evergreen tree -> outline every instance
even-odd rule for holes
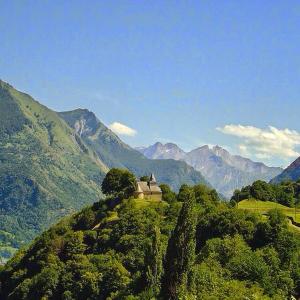
[[[178,218],[176,226],[169,240],[164,265],[164,275],[162,285],[162,297],[165,299],[178,299],[178,292],[183,286],[187,287],[187,279],[195,260],[195,245],[196,217],[194,208],[195,206],[195,195],[193,189],[185,185],[181,187],[178,197],[183,203],[183,205]]]
[[[160,289],[160,284],[162,272],[162,251],[161,234],[160,230],[156,225],[154,228],[154,234],[150,250],[146,258],[148,262],[147,264],[147,268],[146,277],[148,287],[152,290],[154,294],[158,293]]]

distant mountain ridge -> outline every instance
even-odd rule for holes
[[[259,179],[268,181],[282,172],[282,168],[269,167],[262,163],[258,162],[254,162],[247,158],[236,155],[232,155],[225,149],[219,146],[215,146],[211,148],[207,145],[195,149],[189,152],[184,151],[174,143],[163,144],[158,142],[148,147],[139,147],[138,150],[147,157],[153,159],[174,159],[184,161],[202,173],[207,180],[221,193],[229,198],[233,194],[234,190],[243,186],[250,184],[254,181]]]
[[[271,180],[272,183],[279,183],[286,180],[296,181],[300,179],[300,157],[293,162],[285,169],[284,168],[283,172]]]
[[[116,167],[121,168],[126,168],[138,176],[142,176],[147,174],[154,173],[158,181],[169,184],[174,190],[178,190],[182,183],[193,184],[200,183],[209,184],[198,170],[197,171],[186,163],[182,161],[178,161],[173,159],[165,160],[156,160],[148,159],[138,151],[126,144],[97,118],[95,114],[85,109],[76,109],[78,110],[58,113],[77,133],[88,147],[95,152],[108,168]]]

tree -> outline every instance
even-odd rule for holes
[[[194,209],[195,207],[195,195],[193,189],[185,185],[181,187],[178,197],[177,198],[184,202],[178,218],[176,226],[169,240],[164,264],[164,271],[165,271],[162,283],[162,295],[164,299],[178,299],[178,292],[182,285],[187,285],[187,279],[193,265],[195,257],[195,247],[196,243],[195,239],[196,223],[196,217]]]
[[[78,232],[73,232],[68,234],[65,238],[66,241],[65,244],[62,254],[62,259],[66,260],[71,259],[73,259],[75,255],[83,254],[86,248],[86,246],[83,241],[83,232],[81,231],[76,231]]]
[[[176,201],[176,193],[172,191],[170,187],[166,184],[162,184],[158,187],[160,187],[162,191],[162,200],[168,203],[172,203]]]
[[[146,175],[141,177],[140,176],[140,181],[147,182],[151,181],[150,180],[150,177]]]
[[[136,179],[134,175],[130,172],[128,170],[122,169],[112,168],[106,175],[102,183],[102,190],[105,195],[107,195],[124,199],[128,198],[133,195],[134,190],[135,192],[136,183]]]
[[[269,184],[264,181],[260,180],[256,180],[252,185],[250,190],[251,192],[251,196],[255,198],[256,199],[264,201],[274,201],[275,199],[275,193],[273,187]]]
[[[193,187],[195,195],[196,201],[198,203],[202,206],[205,207],[210,207],[218,204],[220,200],[218,195],[216,191],[214,189],[210,189],[210,188],[203,184],[198,184]]]
[[[231,199],[232,202],[230,203],[234,204],[239,202],[245,199],[247,199],[251,198],[251,186],[246,186],[239,190],[240,189],[235,190],[233,195]]]
[[[283,205],[287,206],[292,207],[295,205],[294,194],[295,194],[294,189],[292,184],[289,185],[279,186],[277,194],[277,202],[281,203]]]
[[[155,226],[154,229],[154,234],[150,248],[146,257],[147,270],[146,271],[146,278],[147,284],[149,288],[155,295],[159,292],[160,288],[160,284],[162,272],[162,252],[161,233],[159,227]]]

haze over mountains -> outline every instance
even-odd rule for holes
[[[269,181],[282,172],[282,168],[273,167],[269,167],[262,163],[258,162],[254,162],[247,158],[236,155],[232,155],[226,150],[219,146],[210,147],[206,145],[195,149],[189,152],[185,152],[174,143],[163,144],[158,142],[153,145],[148,147],[141,147],[135,148],[147,157],[153,159],[172,159],[184,161],[202,173],[204,177],[208,180],[217,191],[228,197],[232,195],[235,189],[240,188],[246,185],[250,184],[254,181],[259,179]]]

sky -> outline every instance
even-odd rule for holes
[[[233,152],[273,166],[286,166],[300,155],[300,1],[242,1],[198,1],[124,1],[75,1],[28,1],[0,0],[0,78],[20,90],[27,92],[40,102],[57,111],[70,110],[81,107],[92,111],[127,143],[133,146],[145,146],[158,142],[174,142],[187,151],[205,144],[222,146]]]

